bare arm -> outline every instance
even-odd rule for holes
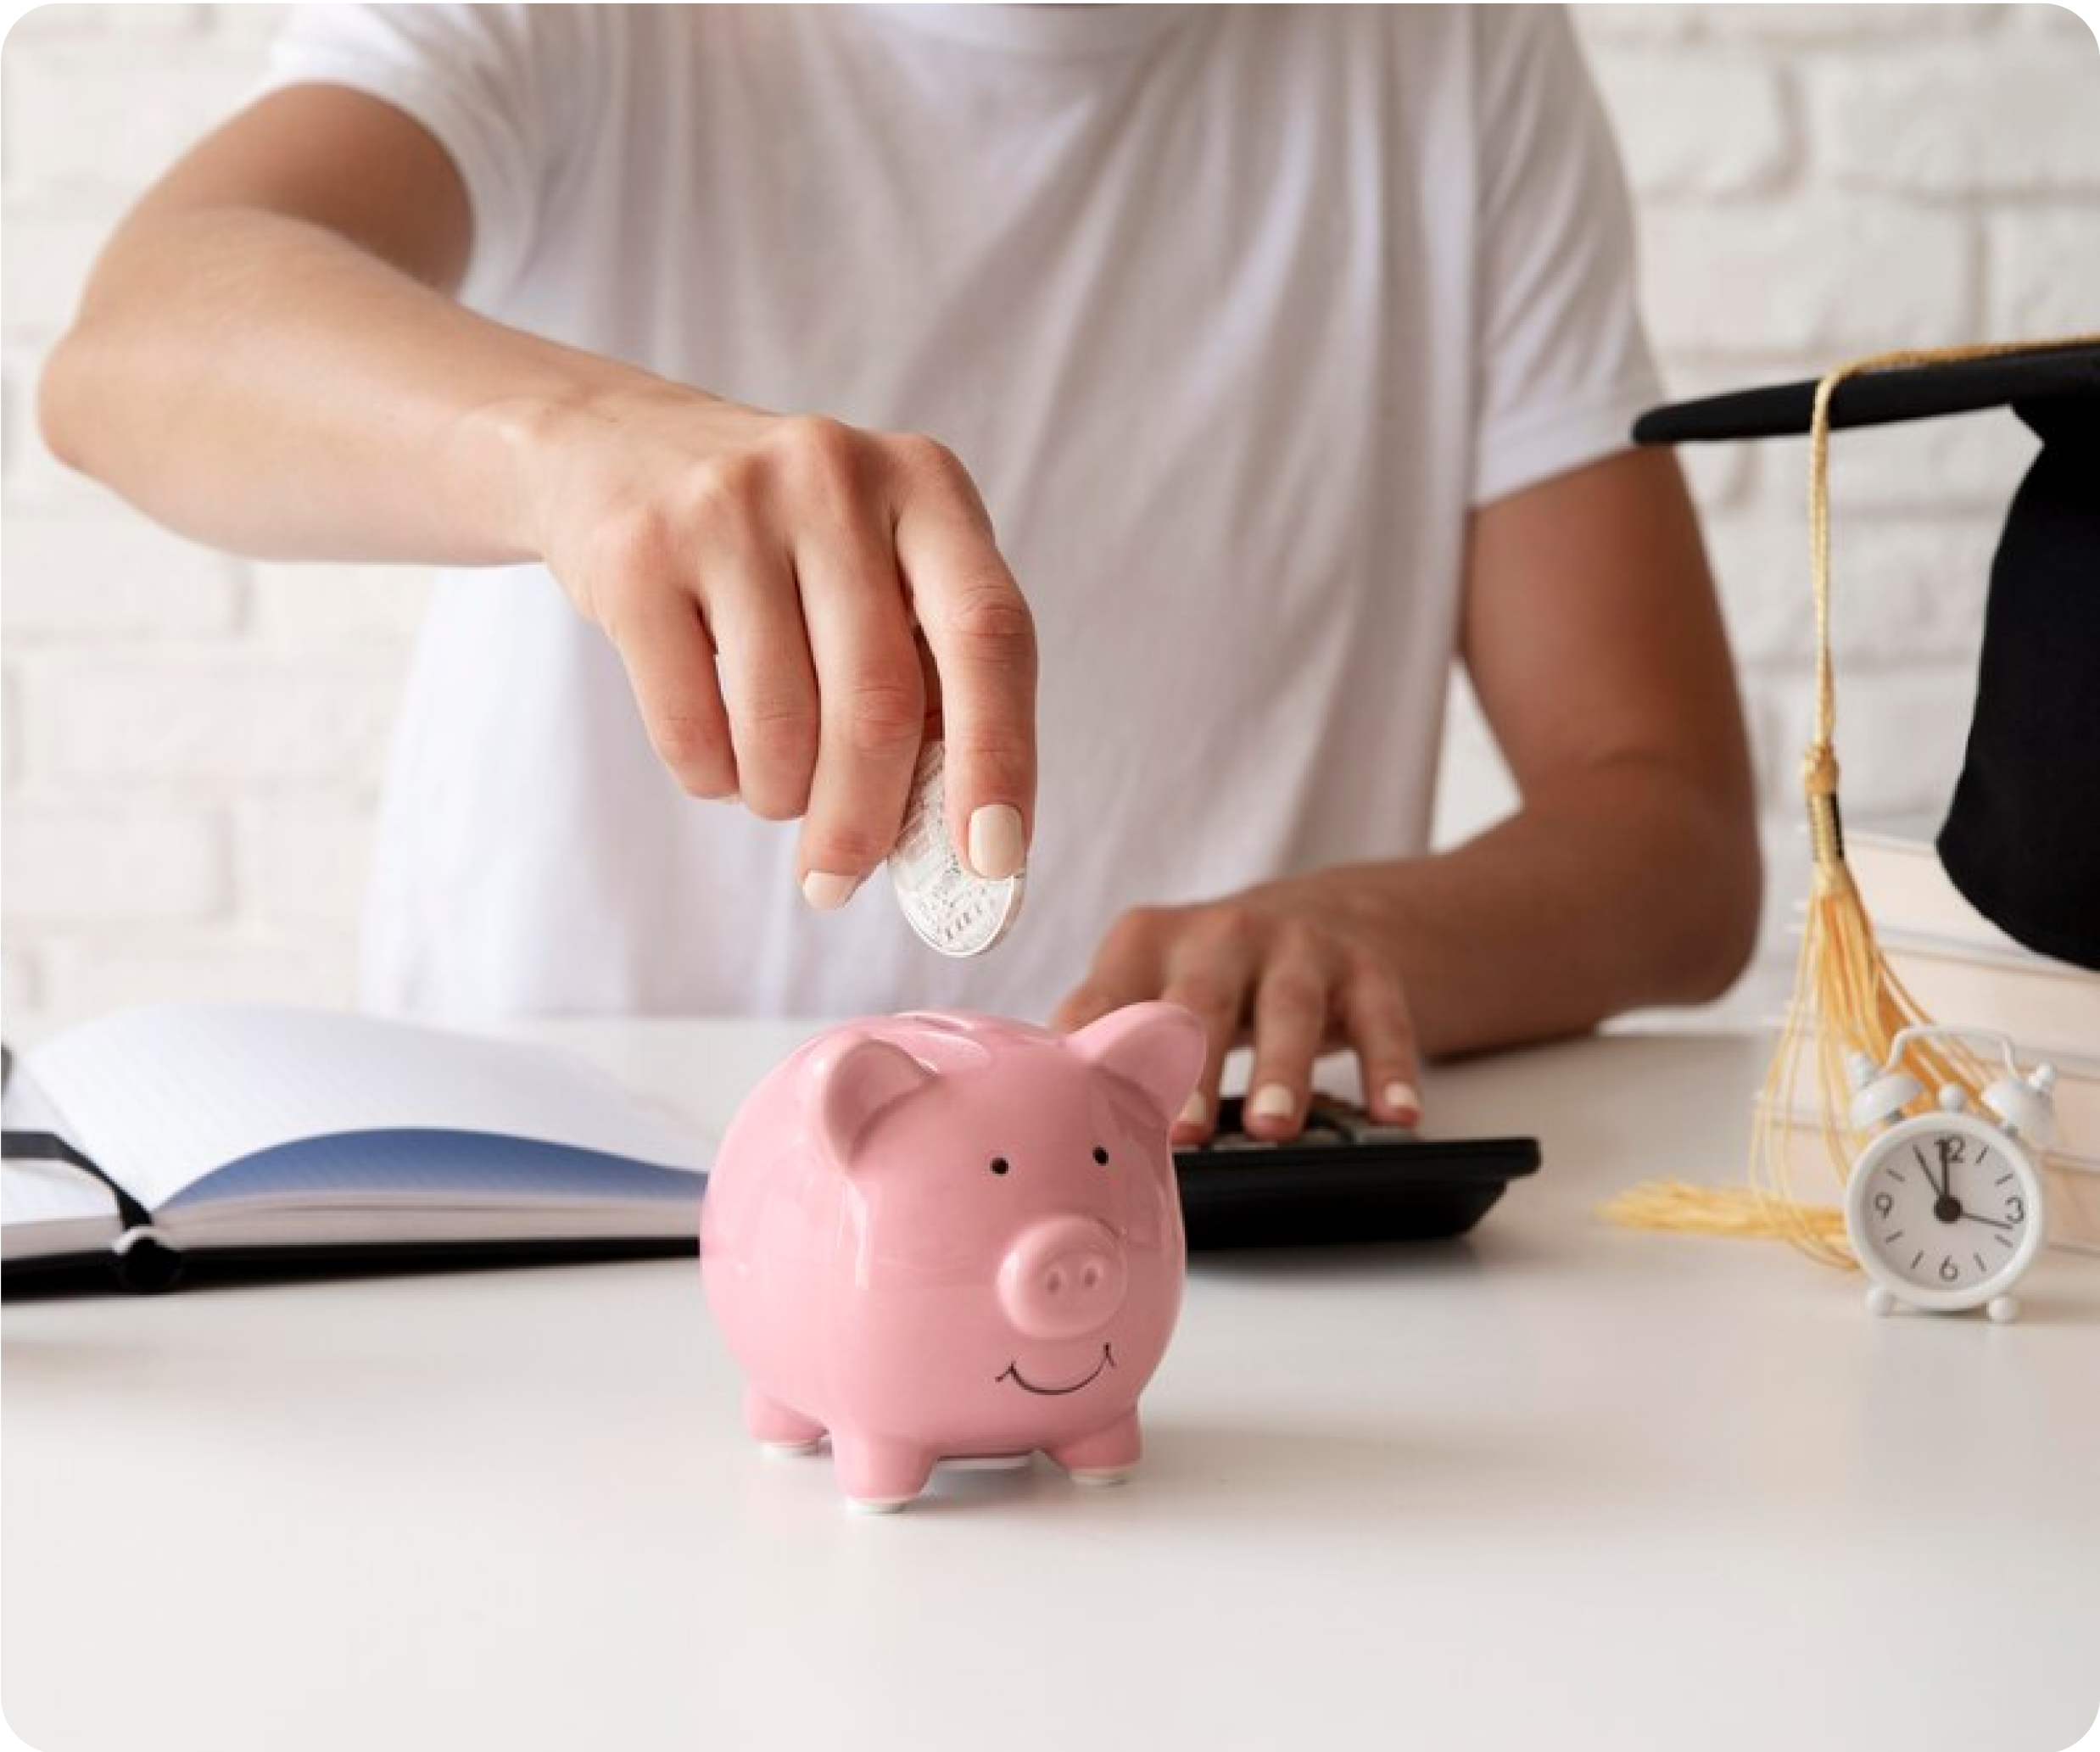
[[[97,261],[73,328],[53,354],[40,388],[43,428],[53,451],[184,533],[237,550],[284,556],[494,561],[526,558],[531,540],[508,496],[501,429],[488,411],[539,397],[559,402],[616,379],[618,369],[483,320],[451,301],[472,244],[468,199],[450,159],[429,134],[387,104],[348,90],[316,86],[275,94],[202,143],[138,202]]]
[[[53,450],[172,527],[214,544],[262,555],[479,563],[540,559],[620,651],[657,751],[690,792],[742,800],[772,819],[805,816],[799,869],[813,903],[839,905],[893,844],[930,703],[916,639],[929,647],[949,746],[952,825],[992,874],[1023,857],[1035,791],[1033,628],[967,473],[937,444],[745,407],[487,321],[452,299],[472,248],[470,202],[452,162],[427,131],[394,107],[348,90],[315,85],[274,93],[204,142],[138,204],[106,249],[40,389],[40,416]]]
[[[1697,527],[1673,456],[1642,451],[1576,471],[1485,508],[1474,522],[1462,650],[1481,703],[1520,789],[1518,812],[1449,854],[1405,866],[1393,886],[1389,923],[1399,947],[1427,1052],[1440,1054],[1578,1030],[1634,1005],[1701,1001],[1720,994],[1744,965],[1753,943],[1761,884],[1751,780],[1740,701]]]
[[[1754,938],[1760,880],[1750,772],[1739,701],[1698,531],[1673,457],[1648,453],[1621,455],[1514,494],[1477,512],[1472,533],[1462,653],[1522,794],[1516,812],[1467,844],[1440,856],[1326,870],[1198,907],[1139,909],[1120,920],[1058,1020],[1071,1027],[1138,996],[1176,997],[1207,1017],[1213,1047],[1202,1099],[1176,1134],[1192,1139],[1209,1130],[1223,1052],[1251,1040],[1250,1130],[1283,1137],[1299,1127],[1315,1052],[1344,1046],[1357,1052],[1372,1111],[1404,1124],[1418,1118],[1417,1059],[1573,1032],[1634,1005],[1717,996],[1744,963]]]

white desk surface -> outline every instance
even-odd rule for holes
[[[1144,1402],[1148,1460],[1125,1489],[1078,1490],[1041,1458],[1025,1473],[937,1475],[935,1494],[897,1517],[848,1515],[821,1459],[768,1459],[741,1432],[736,1381],[686,1260],[10,1304],[4,1314],[4,1711],[15,1731],[42,1749],[532,1749],[1348,1746],[2054,1752],[2078,1739],[2100,1705],[2100,1260],[2047,1253],[2019,1325],[1865,1315],[1857,1285],[1774,1245],[1653,1238],[1595,1221],[1595,1202],[1649,1174],[1733,1176],[1761,1047],[1744,1040],[1620,1037],[1443,1068],[1430,1085],[1437,1130],[1537,1131],[1547,1158],[1462,1244],[1198,1259],[1176,1342]],[[716,1128],[797,1029],[661,1022],[546,1029]]]

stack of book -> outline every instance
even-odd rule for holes
[[[2055,1137],[2044,1161],[2050,1188],[2049,1236],[2053,1244],[2100,1253],[2100,974],[2042,956],[2020,945],[1974,910],[1945,874],[1928,833],[1848,833],[1845,855],[1889,966],[1924,1012],[1936,1023],[1999,1031],[2014,1041],[2023,1067],[2043,1060],[2056,1067]],[[1825,1155],[1811,1068],[1805,1062],[1796,1069],[1795,1110],[1781,1116],[1798,1185],[1817,1185]]]

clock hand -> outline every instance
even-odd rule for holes
[[[1983,1224],[2002,1230],[2011,1230],[2014,1225],[2010,1223],[1984,1218],[1965,1208],[1963,1214],[1963,1219]]]
[[[1926,1179],[1929,1186],[1934,1191],[1936,1199],[1946,1197],[1944,1185],[1934,1180],[1931,1169],[1918,1146],[1913,1142],[1913,1155]]]

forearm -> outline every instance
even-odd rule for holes
[[[533,509],[522,488],[521,458],[546,417],[648,378],[630,368],[510,329],[477,315],[326,228],[259,209],[215,207],[140,215],[126,225],[98,265],[75,326],[48,364],[39,397],[45,432],[55,452],[168,525],[215,545],[265,556],[491,563],[533,556]]]
[[[1554,477],[1481,508],[1472,522],[1464,644],[1469,674],[1524,799],[1516,815],[1462,846],[1436,856],[1324,869],[1198,904],[1132,908],[1109,930],[1086,976],[1057,1009],[1058,1025],[1075,1029],[1120,1004],[1159,996],[1184,1003],[1204,1019],[1210,1046],[1204,1083],[1175,1135],[1191,1141],[1211,1131],[1226,1053],[1252,1040],[1246,1124],[1265,1140],[1293,1136],[1304,1121],[1316,1054],[1345,1046],[1355,1056],[1368,1109],[1382,1122],[1410,1126],[1422,1117],[1418,1060],[1574,1033],[1634,1005],[1711,998],[1741,968],[1755,938],[1760,883],[1751,772],[1726,648],[1689,503],[1671,460],[1628,452]]]
[[[46,371],[41,412],[53,449],[170,525],[212,544],[270,556],[487,563],[538,560],[620,655],[645,728],[670,773],[696,797],[734,797],[767,819],[802,819],[797,878],[812,905],[841,905],[895,844],[936,685],[952,749],[946,789],[952,828],[985,875],[1005,877],[1025,861],[1035,784],[1033,624],[963,465],[932,439],[756,409],[485,321],[449,297],[472,253],[466,196],[436,142],[395,110],[354,93],[318,86],[282,92],[237,119],[147,196],[98,263],[77,322]],[[367,181],[339,173],[377,156],[389,167]]]
[[[1568,776],[1504,822],[1448,853],[1391,864],[1353,867],[1312,879],[1333,884],[1335,900],[1384,944],[1405,979],[1421,1049],[1435,1057],[1578,1032],[1639,1004],[1698,1002],[1718,995],[1741,968],[1754,941],[1761,881],[1754,830],[1746,806],[1704,791],[1688,776],[1661,763],[1631,756]]]

